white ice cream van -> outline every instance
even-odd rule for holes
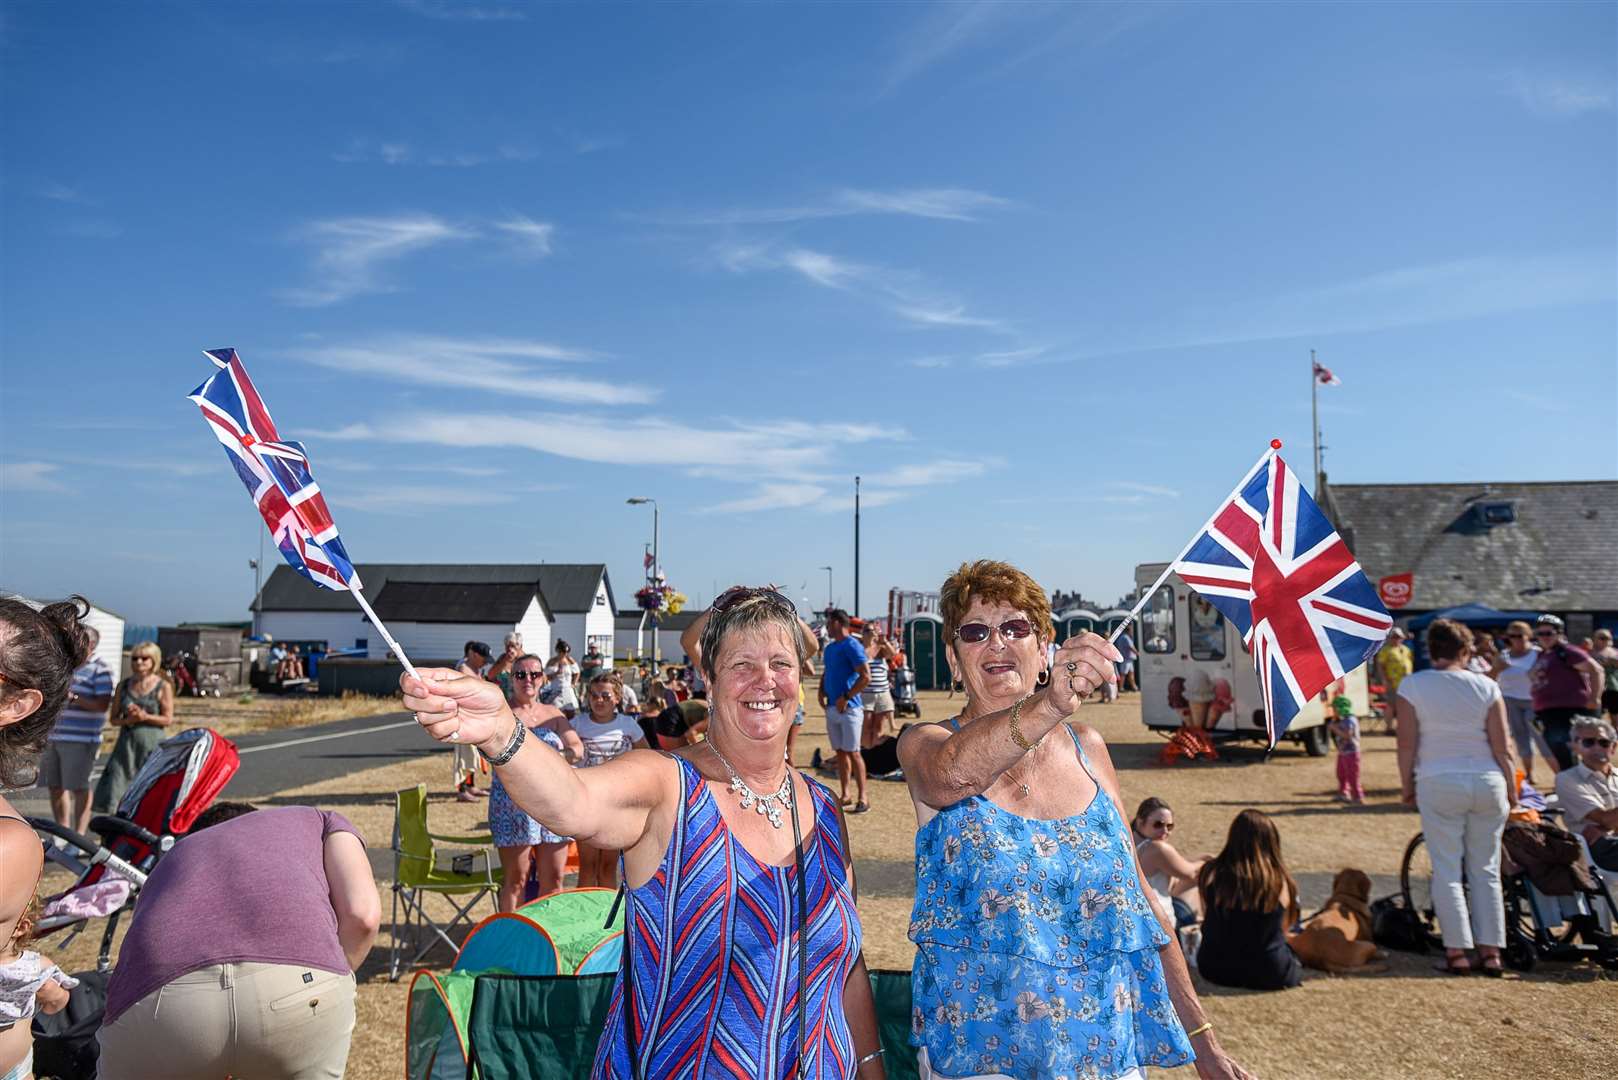
[[[1178,576],[1172,573],[1142,609],[1136,635],[1143,721],[1151,730],[1172,731],[1191,719],[1211,729],[1217,738],[1266,740],[1263,698],[1251,658],[1235,627]],[[1355,716],[1370,714],[1367,668],[1362,665],[1302,708],[1282,738],[1299,742],[1312,757],[1325,754],[1331,744],[1325,724],[1329,717],[1329,699],[1343,693],[1353,701]],[[1142,564],[1136,568],[1137,588],[1149,588],[1168,564]]]

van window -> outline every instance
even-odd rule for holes
[[[1142,614],[1142,650],[1155,655],[1175,652],[1174,595],[1171,585],[1163,585],[1152,597]]]
[[[1223,660],[1226,654],[1225,622],[1221,613],[1206,598],[1193,594],[1190,598],[1190,654],[1194,660]]]

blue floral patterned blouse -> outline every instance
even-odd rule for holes
[[[913,1045],[926,1048],[930,1066],[939,1077],[1001,1074],[1021,1080],[1110,1080],[1147,1065],[1171,1068],[1195,1058],[1170,1001],[1158,950],[1169,941],[1140,888],[1128,827],[1098,782],[1095,798],[1081,814],[1058,820],[1031,819],[1007,811],[976,795],[939,811],[916,835],[916,898],[908,937],[918,946],[913,972]],[[1080,746],[1080,762],[1094,775]]]

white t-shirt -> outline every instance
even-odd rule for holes
[[[1539,650],[1537,646],[1532,646],[1520,657],[1514,657],[1507,652],[1500,654],[1507,665],[1499,674],[1498,682],[1503,697],[1532,701],[1532,694],[1530,675],[1531,670],[1539,658]]]
[[[1493,680],[1469,671],[1428,669],[1408,676],[1400,682],[1397,693],[1415,709],[1418,722],[1416,778],[1456,773],[1477,774],[1500,771],[1488,742],[1485,723],[1488,708],[1502,697],[1500,688]]]
[[[644,739],[645,735],[636,717],[618,713],[610,722],[603,724],[598,723],[586,712],[582,712],[571,720],[571,725],[582,741],[585,753],[582,765],[587,767],[602,764],[632,749],[635,741]]]

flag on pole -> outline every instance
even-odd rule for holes
[[[323,588],[358,591],[362,586],[318,485],[314,482],[307,453],[301,443],[282,440],[267,409],[234,348],[205,350],[205,355],[220,369],[189,395],[224,448],[225,453],[259,509],[282,556],[296,571]]]
[[[1315,360],[1313,364],[1313,371],[1316,382],[1321,385],[1334,386],[1341,385],[1341,380],[1329,369]]]
[[[1295,474],[1273,450],[1262,459],[1171,568],[1237,627],[1253,660],[1264,699],[1269,742],[1272,749],[1306,701],[1366,661],[1380,648],[1393,621],[1378,598],[1377,590]]]

